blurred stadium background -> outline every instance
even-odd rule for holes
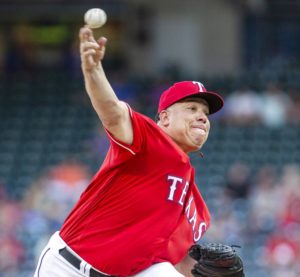
[[[52,233],[57,230],[93,174],[97,171],[108,147],[108,142],[85,93],[78,54],[78,32],[84,12],[89,8],[100,7],[108,13],[108,23],[96,33],[107,36],[109,43],[104,63],[108,77],[119,96],[137,110],[154,117],[159,93],[172,82],[186,79],[202,81],[209,89],[219,91],[225,98],[226,104],[222,113],[212,117],[211,137],[203,149],[204,158],[192,154],[192,159],[197,171],[197,181],[212,213],[212,224],[203,241],[216,241],[243,246],[239,251],[243,258],[247,277],[283,276],[288,277],[300,276],[300,28],[300,0],[168,0],[161,1],[131,0],[84,1],[74,0],[1,0],[0,10],[0,277],[31,277],[41,249]]]

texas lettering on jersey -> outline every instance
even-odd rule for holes
[[[187,201],[186,201],[188,190],[190,185],[188,181],[176,176],[168,175],[167,179],[170,184],[169,191],[168,200],[175,202],[179,205],[184,207],[185,211],[186,218],[191,226],[193,232],[193,236],[194,242],[198,242],[206,230],[207,226],[205,222],[201,220],[198,214],[193,195],[190,195]]]

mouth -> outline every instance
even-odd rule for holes
[[[195,129],[204,130],[202,131],[206,132],[206,130],[205,126],[201,125],[193,125],[192,128]]]
[[[198,132],[202,134],[206,134],[207,130],[206,130],[205,126],[201,125],[195,125],[191,127],[193,128],[192,129],[197,131]]]

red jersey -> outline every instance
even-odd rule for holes
[[[210,217],[209,212],[194,181],[194,170],[190,163],[190,159],[169,136],[164,133],[150,118],[130,110],[133,130],[133,144],[127,145],[118,141],[109,134],[111,144],[106,157],[101,167],[65,221],[60,232],[61,237],[74,251],[95,268],[110,275],[125,276],[133,275],[147,268],[155,263],[168,261],[175,265],[184,258],[190,246],[199,240],[209,225]]]

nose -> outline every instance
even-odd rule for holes
[[[197,115],[197,121],[204,123],[206,123],[208,119],[207,115],[203,112],[199,112]]]

